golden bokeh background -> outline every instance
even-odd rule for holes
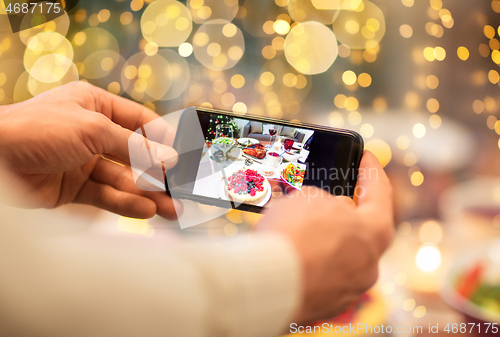
[[[384,269],[378,289],[397,310],[400,323],[415,322],[424,317],[439,320],[439,312],[452,313],[433,297],[423,296],[436,293],[438,277],[463,238],[482,238],[500,235],[500,215],[481,224],[461,223],[452,211],[466,204],[468,193],[485,204],[500,205],[500,184],[484,183],[493,190],[483,201],[472,185],[459,189],[461,181],[483,176],[495,181],[500,171],[500,26],[500,1],[430,0],[130,0],[100,1],[86,0],[69,12],[48,23],[41,12],[24,16],[23,26],[32,28],[16,33],[9,32],[4,3],[0,0],[0,104],[20,102],[72,81],[85,81],[138,102],[162,115],[193,105],[217,108],[236,112],[353,129],[363,136],[366,148],[374,152],[390,176],[395,192],[397,239],[388,254],[389,267]],[[258,221],[259,215],[232,211],[226,215],[196,229],[206,230],[211,238],[234,236],[242,229],[247,230]],[[120,217],[119,230],[153,237],[154,229],[146,220],[138,224]],[[210,212],[209,206],[199,205],[198,212]]]
[[[444,138],[442,129],[451,128],[450,137],[462,138],[475,130],[498,148],[500,129],[498,117],[500,47],[498,25],[494,24],[500,6],[497,0],[471,4],[465,1],[415,0],[372,1],[360,0],[277,0],[273,1],[201,0],[119,0],[110,2],[87,1],[49,23],[41,12],[29,13],[23,19],[22,27],[33,27],[15,34],[4,31],[0,36],[0,103],[5,104],[19,102],[71,81],[87,81],[113,93],[133,99],[162,114],[192,105],[212,107],[246,113],[351,128],[361,133],[367,144],[384,165],[406,167],[409,187],[419,187],[425,182],[427,168],[430,172],[469,167],[471,143],[457,155],[457,143]],[[425,146],[436,142],[446,144],[438,151],[431,151]],[[0,14],[5,14],[5,6],[0,2]],[[464,131],[464,124],[472,129]]]

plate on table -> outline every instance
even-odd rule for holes
[[[265,157],[267,153],[267,151],[264,146],[263,146],[259,144],[253,144],[243,149],[243,154],[247,157],[260,163]]]
[[[226,156],[224,156],[224,152],[215,146],[211,146],[208,151],[211,160],[215,160],[217,162],[224,162],[226,161],[230,163],[242,158],[243,151],[240,149],[236,147],[234,147],[230,149],[226,152]]]
[[[266,194],[261,202],[256,205],[261,207],[267,204],[271,198],[272,195],[271,186],[267,178],[264,177],[264,185],[268,186],[267,187],[267,191]],[[224,200],[230,200],[227,192],[226,184],[223,180],[221,184],[220,191],[221,199]],[[231,176],[234,172],[239,170],[240,169],[245,169],[245,167],[241,167],[231,171],[232,172],[225,172],[227,177]],[[256,170],[259,172],[262,176],[262,172],[259,171],[261,170]],[[249,168],[252,169],[254,168]]]
[[[260,159],[247,154],[242,151],[242,156],[245,158],[247,158],[259,164],[262,164],[263,159]]]
[[[500,299],[498,295],[500,286],[500,239],[492,239],[469,248],[456,254],[446,274],[445,280],[441,289],[440,294],[444,301],[464,315],[466,323],[473,322],[477,323],[479,322],[500,323]]]
[[[253,138],[252,138],[245,137],[237,139],[237,140],[239,144],[246,147],[247,146],[255,144],[259,144],[260,143],[257,139]]]
[[[282,157],[288,162],[297,162],[298,159],[302,158],[302,157],[301,153],[298,153],[290,152],[287,151],[283,153]]]
[[[294,188],[299,190],[301,189],[303,185],[303,181],[299,184],[294,183],[290,181],[283,175],[283,171],[290,165],[292,165],[296,167],[298,164],[299,169],[304,172],[304,176],[305,175],[306,165],[304,164],[303,164],[284,163],[280,165],[279,170],[280,177],[282,181],[283,181]]]

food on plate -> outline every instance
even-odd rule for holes
[[[242,169],[235,172],[230,176],[228,178],[228,185],[227,190],[229,198],[235,202],[257,205],[263,200],[266,195],[267,191],[266,179],[255,170],[247,169]]]
[[[477,263],[459,276],[455,285],[456,292],[476,305],[477,305],[493,312],[500,314],[500,275],[494,275],[486,267],[483,263]]]
[[[276,152],[271,151],[267,153],[267,155],[266,159],[270,159],[268,160],[275,164],[273,165],[277,165],[281,164],[282,160],[282,157]]]
[[[238,144],[239,144],[246,147],[247,146],[257,143],[259,142],[255,140],[250,138],[241,138],[239,139],[238,140]]]
[[[281,178],[288,183],[299,190],[302,186],[303,182],[305,173],[305,170],[302,169],[296,164],[289,163],[282,172],[281,174]]]
[[[264,146],[260,144],[253,144],[243,149],[243,151],[245,154],[258,159],[263,159],[266,155],[266,151]]]
[[[229,146],[234,144],[234,139],[227,137],[220,137],[213,140],[213,144],[218,145],[222,145]]]

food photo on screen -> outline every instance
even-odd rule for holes
[[[200,123],[206,140],[202,152],[192,194],[231,201],[264,207],[271,199],[274,191],[280,191],[286,194],[293,190],[302,190],[307,169],[311,143],[314,137],[315,131],[306,129],[280,125],[214,114],[200,116]]]

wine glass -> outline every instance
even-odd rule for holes
[[[292,149],[294,142],[294,140],[289,138],[288,138],[284,140],[284,147],[285,151],[290,152],[291,148]]]
[[[273,175],[276,165],[274,161],[270,158],[266,157],[262,162],[262,170],[265,176],[269,176]]]
[[[213,142],[214,146],[222,152],[222,158],[219,159],[223,162],[228,162],[229,160],[227,153],[233,147],[235,143],[234,136],[234,130],[232,125],[224,124],[220,124],[216,126],[216,137]]]
[[[269,134],[271,135],[271,144],[273,144],[275,140],[277,132],[276,126],[272,126],[269,130]]]
[[[271,125],[268,131],[270,136],[270,138],[269,145],[268,143],[265,147],[269,149],[273,147],[272,146],[275,140],[275,136],[277,132],[276,127],[273,125]]]

